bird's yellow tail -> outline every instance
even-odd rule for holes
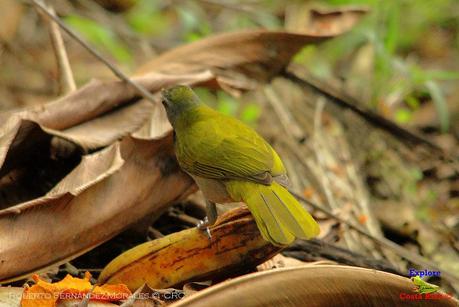
[[[248,206],[264,239],[276,245],[287,245],[293,242],[296,238],[309,239],[319,234],[320,231],[317,223],[312,217],[288,191],[282,186],[275,182],[268,186],[251,182],[241,181],[230,181],[225,184],[230,195],[234,200],[245,202]]]

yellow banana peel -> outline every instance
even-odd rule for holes
[[[210,280],[215,280],[249,270],[278,253],[282,248],[274,246],[263,239],[257,228],[256,224],[247,208],[241,207],[232,210],[222,215],[210,229],[212,239],[208,238],[204,232],[195,228],[177,232],[153,241],[144,243],[125,252],[110,262],[99,275],[99,283],[106,283],[113,284],[124,283],[132,292],[146,283],[152,288],[158,289],[179,286],[189,281]]]

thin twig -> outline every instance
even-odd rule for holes
[[[447,271],[443,270],[436,264],[425,258],[406,249],[390,240],[381,237],[377,237],[372,235],[365,230],[358,226],[340,217],[329,210],[318,205],[312,202],[301,196],[301,194],[294,191],[289,190],[291,194],[295,196],[296,198],[309,205],[315,209],[340,222],[348,226],[359,233],[367,237],[377,243],[395,252],[402,257],[418,265],[423,268],[427,269],[427,268],[438,271],[441,271],[444,278],[453,284],[459,283],[459,277],[452,273]]]
[[[76,86],[71,68],[69,61],[60,29],[58,25],[52,19],[46,18],[49,24],[49,31],[53,48],[55,53],[59,76],[60,88],[62,93],[66,94],[76,90]],[[55,16],[57,16],[54,9],[49,3],[47,6],[49,11]]]
[[[96,286],[96,284],[94,284],[88,293],[85,294],[83,299],[78,305],[78,307],[88,307],[89,303],[90,300],[94,290]]]
[[[148,229],[148,236],[151,240],[160,238],[164,237],[164,234],[160,232],[160,231],[155,228],[151,226]]]
[[[79,269],[74,266],[74,265],[69,262],[68,262],[66,263],[65,264],[65,271],[70,274],[73,275],[78,275],[80,271]]]
[[[195,218],[184,213],[178,213],[172,212],[171,211],[170,216],[175,218],[182,222],[193,226],[198,224],[199,220]]]
[[[156,103],[154,96],[144,87],[133,81],[125,74],[121,70],[111,63],[100,54],[97,50],[92,47],[87,43],[77,34],[72,30],[56,16],[51,13],[44,5],[37,0],[31,0],[34,5],[43,12],[47,15],[58,24],[60,28],[64,30],[68,35],[74,39],[80,44],[95,57],[102,62],[121,80],[127,83],[137,90],[140,95],[152,103]]]

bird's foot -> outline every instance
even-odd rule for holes
[[[199,221],[197,225],[197,228],[200,230],[205,231],[206,234],[209,240],[213,239],[212,238],[212,237],[209,226],[211,226],[210,222],[209,221],[207,215],[204,219]]]
[[[215,203],[210,201],[206,201],[206,217],[197,224],[197,228],[201,230],[205,230],[206,234],[211,242],[212,236],[209,227],[210,226],[214,225],[217,219],[218,215],[216,205]]]

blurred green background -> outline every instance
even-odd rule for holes
[[[459,0],[420,1],[416,0],[334,0],[312,1],[273,1],[193,0],[189,1],[131,0],[81,0],[77,1],[54,1],[56,10],[66,22],[106,55],[129,73],[156,55],[178,45],[195,41],[216,33],[251,28],[286,29],[293,31],[302,31],[302,20],[312,8],[337,9],[353,7],[369,8],[369,13],[352,31],[319,46],[306,47],[295,57],[294,61],[305,66],[316,77],[339,85],[382,115],[394,120],[403,125],[442,133],[451,131],[458,136],[459,130],[456,124],[459,111],[457,99],[459,95]],[[39,23],[39,18],[32,10],[23,10],[16,19],[21,20],[7,42],[19,49],[28,49],[32,59],[27,55],[17,56],[24,67],[39,56],[42,63],[39,70],[54,66],[35,50],[37,40],[46,47],[46,28],[42,32],[42,42],[39,34],[25,34],[24,18],[29,18],[28,23]],[[249,101],[241,105],[229,95],[222,93],[216,94],[200,91],[210,103],[225,113],[238,116],[248,123],[255,125],[261,112],[257,104]],[[90,78],[108,75],[106,69],[92,62],[74,42],[69,42],[72,55],[72,64],[78,84],[85,84]],[[16,91],[18,86],[11,79],[23,80],[15,63],[3,57],[4,70],[0,78],[13,85]],[[35,90],[42,91],[45,86],[52,92],[57,91],[38,77],[27,83],[37,85]],[[29,104],[26,96],[16,97],[17,92],[5,94],[14,95],[19,105]],[[24,5],[14,0],[3,0],[3,7]],[[54,76],[51,70],[46,77]],[[13,17],[9,14],[6,23]]]
[[[416,0],[385,1],[371,0],[332,0],[311,2],[305,1],[182,1],[130,0],[125,1],[100,1],[107,3],[119,2],[122,12],[114,13],[121,29],[114,29],[101,20],[74,14],[68,16],[64,19],[94,44],[111,54],[115,60],[133,68],[137,50],[131,47],[132,41],[151,41],[156,50],[166,49],[178,44],[191,42],[219,32],[250,28],[282,29],[290,20],[301,17],[301,12],[313,8],[339,8],[351,5],[369,8],[370,12],[358,26],[349,33],[318,47],[314,46],[307,47],[295,57],[295,62],[305,65],[313,74],[322,79],[336,78],[343,81],[349,91],[384,115],[392,118],[402,124],[409,124],[413,117],[413,113],[419,109],[425,100],[431,100],[434,106],[440,130],[445,133],[450,127],[447,97],[459,79],[458,54],[459,0],[420,1]],[[250,104],[240,111],[234,98],[223,94],[207,98],[226,114],[239,115],[244,121],[255,122],[260,112],[254,104]]]

